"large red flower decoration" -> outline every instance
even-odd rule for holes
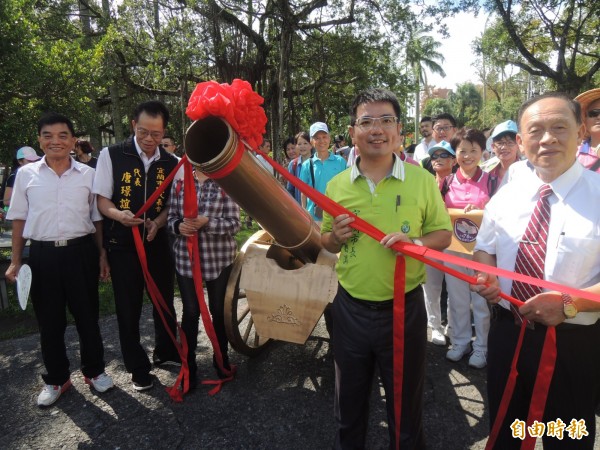
[[[215,81],[199,83],[194,90],[188,103],[186,114],[193,120],[198,120],[210,116],[218,116],[227,121],[231,126],[252,148],[256,148],[262,143],[267,121],[266,115],[262,106],[264,100],[260,95],[253,91],[251,85],[245,80],[235,79],[231,85],[224,83],[220,84]]]

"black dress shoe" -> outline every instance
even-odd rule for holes
[[[213,366],[215,369],[217,373],[218,378],[220,379],[224,379],[229,377],[231,375],[226,375],[219,367],[216,360],[216,358],[213,354]],[[227,355],[223,355],[223,368],[229,371],[231,370],[231,366],[230,366],[228,357]]]
[[[140,374],[132,376],[132,386],[134,390],[139,391],[143,391],[151,389],[153,386],[153,377],[149,374],[138,375]]]
[[[156,367],[163,366],[171,365],[172,366],[181,366],[181,362],[179,358],[175,358],[169,359],[170,358],[164,359],[159,356],[154,355],[153,358],[153,363]]]

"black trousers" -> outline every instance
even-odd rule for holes
[[[584,420],[589,436],[578,440],[570,438],[566,429],[562,440],[544,435],[544,449],[593,449],[595,434],[595,411],[600,402],[600,320],[593,326],[560,325],[556,328],[557,352],[556,365],[549,391],[543,419],[544,424],[561,418],[568,428],[572,419]],[[526,422],[544,340],[547,328],[536,322],[534,330],[526,330],[518,363],[518,376],[513,397],[509,405],[505,420],[500,430],[495,448],[504,450],[519,449],[522,440],[512,437],[511,424],[516,418]],[[488,341],[488,397],[490,412],[490,430],[494,423],[509,373],[511,363],[518,338],[519,328],[515,325],[511,312],[497,305],[493,311],[492,321]]]
[[[333,343],[336,377],[334,407],[336,426],[335,449],[364,449],[368,422],[369,401],[375,368],[378,368],[385,393],[390,444],[390,448],[395,448],[393,378],[393,319],[392,308],[377,310],[371,309],[353,300],[349,293],[339,285],[333,304],[333,316],[335,324]],[[426,447],[422,420],[425,361],[427,337],[427,318],[422,287],[420,286],[406,294],[405,323],[404,373],[403,378],[400,444],[401,449],[422,449]]]
[[[188,347],[188,362],[191,380],[195,377],[197,372],[196,353],[199,324],[200,310],[194,286],[194,279],[182,276],[177,272],[177,279],[180,290],[182,300],[183,312],[181,326],[183,331],[186,336]],[[225,329],[224,308],[224,301],[227,284],[232,267],[232,264],[223,269],[217,278],[206,282],[206,287],[208,295],[209,310],[211,314],[213,325],[218,342],[219,348],[222,354],[224,364],[228,366],[228,341]]]
[[[139,323],[141,315],[145,282],[140,262],[135,249],[122,250],[118,249],[108,249],[108,257],[111,268],[111,276],[117,316],[121,349],[126,370],[135,377],[147,375],[152,367],[145,350],[140,343],[140,330]],[[153,242],[143,242],[146,252],[149,271],[172,315],[164,314],[171,332],[176,336],[176,328],[174,304],[174,265],[169,251],[167,238],[165,233],[159,233]],[[179,360],[178,352],[167,331],[154,305],[153,312],[155,339],[154,355],[163,360]]]
[[[70,372],[64,339],[67,322],[66,317],[66,307],[74,318],[79,337],[82,373],[88,378],[92,378],[104,372],[105,366],[103,345],[98,323],[99,313],[98,281],[99,275],[99,253],[91,235],[78,245],[63,247],[44,247],[32,244],[30,251],[29,262],[32,272],[31,296],[35,314],[39,325],[42,355],[47,373],[42,375],[44,383],[54,385],[62,385],[70,378]]]

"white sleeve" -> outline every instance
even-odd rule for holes
[[[26,173],[22,170],[18,170],[16,174],[15,182],[13,186],[13,190],[11,196],[11,200],[6,218],[9,220],[26,220],[27,218],[29,206],[27,196],[27,186],[29,178],[28,173]]]
[[[491,255],[496,255],[496,239],[494,211],[493,204],[494,206],[494,197],[485,207],[481,225],[477,235],[474,251],[483,251]]]
[[[104,148],[101,152],[98,159],[93,186],[93,193],[96,194],[101,195],[106,198],[111,199],[113,195],[113,191],[114,187],[113,178],[112,162],[109,153],[108,148]]]

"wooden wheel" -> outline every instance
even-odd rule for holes
[[[239,283],[246,249],[251,243],[270,237],[267,233],[261,230],[251,236],[242,248],[240,252],[235,259],[226,290],[224,305],[225,326],[228,339],[232,347],[238,352],[250,357],[258,355],[272,339],[264,338],[260,337],[256,330],[248,302],[244,292],[240,293]]]

